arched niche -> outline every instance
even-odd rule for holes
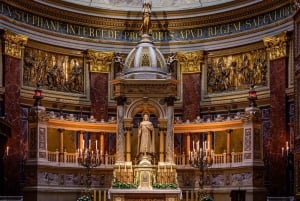
[[[130,128],[131,128],[130,146],[131,154],[131,158],[134,164],[137,164],[138,160],[138,150],[137,152],[138,144],[138,125],[134,126],[134,122],[133,122],[136,117],[139,117],[142,121],[142,114],[147,113],[148,113],[150,117],[154,117],[154,115],[157,120],[157,125],[153,122],[155,128],[154,131],[155,135],[154,140],[155,158],[153,162],[158,162],[159,156],[159,127],[164,121],[165,123],[166,115],[166,105],[164,104],[160,104],[160,102],[156,100],[150,99],[145,99],[141,98],[133,101],[126,107],[125,112],[125,117],[124,119],[125,123],[125,127]],[[151,122],[151,118],[150,119]]]

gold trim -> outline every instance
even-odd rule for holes
[[[105,73],[110,73],[112,64],[113,58],[115,54],[114,52],[103,52],[92,50],[87,50],[87,58],[90,63],[90,72]]]
[[[181,73],[200,73],[201,71],[201,65],[204,61],[204,51],[200,50],[196,51],[190,52],[177,52],[177,55],[176,55],[179,62]]]
[[[6,55],[20,59],[22,58],[22,51],[27,43],[28,39],[28,37],[24,35],[14,33],[8,30],[4,30],[4,44],[5,48],[4,53]]]
[[[280,58],[287,57],[288,43],[289,39],[287,30],[283,32],[274,36],[263,38],[263,41],[269,56],[270,61],[272,61]]]
[[[174,124],[174,131],[175,135],[177,133],[196,133],[205,132],[224,131],[230,129],[240,129],[244,127],[244,124],[242,120],[231,120],[233,121],[214,122],[201,123],[195,124],[197,123],[183,124]]]
[[[116,124],[106,123],[98,123],[84,122],[80,122],[63,120],[53,119],[49,119],[47,127],[50,128],[62,128],[66,130],[74,131],[78,131],[97,132],[116,133],[117,131],[117,126]]]

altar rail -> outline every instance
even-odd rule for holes
[[[212,157],[212,167],[218,168],[218,167],[222,168],[224,167],[241,165],[243,161],[243,153],[241,152],[233,152],[229,154],[224,153],[222,154],[214,154]],[[72,153],[64,152],[62,153],[58,151],[52,152],[48,151],[47,154],[48,162],[51,163],[62,163],[66,165],[69,165],[74,166],[79,165],[79,158],[78,153]],[[95,160],[100,163],[98,164],[109,165],[114,165],[115,163],[115,155],[103,154],[102,155],[98,154],[95,157]],[[187,160],[188,157],[184,154],[180,154],[182,155],[175,155],[174,157],[174,161],[176,165],[181,166],[185,166],[189,165],[193,163],[193,161]]]

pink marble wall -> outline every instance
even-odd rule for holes
[[[108,74],[104,73],[91,73],[90,80],[90,84],[91,104],[91,114],[98,120],[104,119],[106,122],[108,119],[108,86],[109,82],[108,78]]]
[[[265,154],[268,154],[269,158],[270,182],[270,187],[269,192],[272,196],[279,195],[284,195],[286,191],[286,177],[285,172],[286,164],[285,157],[282,157],[281,152],[281,147],[285,146],[285,142],[288,140],[287,135],[287,107],[285,91],[287,83],[287,75],[286,71],[287,67],[287,62],[285,58],[281,58],[270,62],[270,134],[268,139],[264,139],[265,144],[269,144],[269,146],[265,146]]]
[[[196,73],[194,74],[183,74],[182,78],[183,88],[183,119],[185,122],[188,118],[191,121],[195,119],[199,114],[200,116],[200,110],[201,90],[201,75],[200,73]]]

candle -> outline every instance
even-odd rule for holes
[[[96,140],[96,150],[98,150],[98,140]]]
[[[283,158],[284,151],[284,147],[282,147],[282,156]]]
[[[193,150],[195,150],[195,144],[194,139],[192,144],[193,146]]]
[[[9,146],[7,146],[6,149],[6,156],[8,156],[9,150]]]

